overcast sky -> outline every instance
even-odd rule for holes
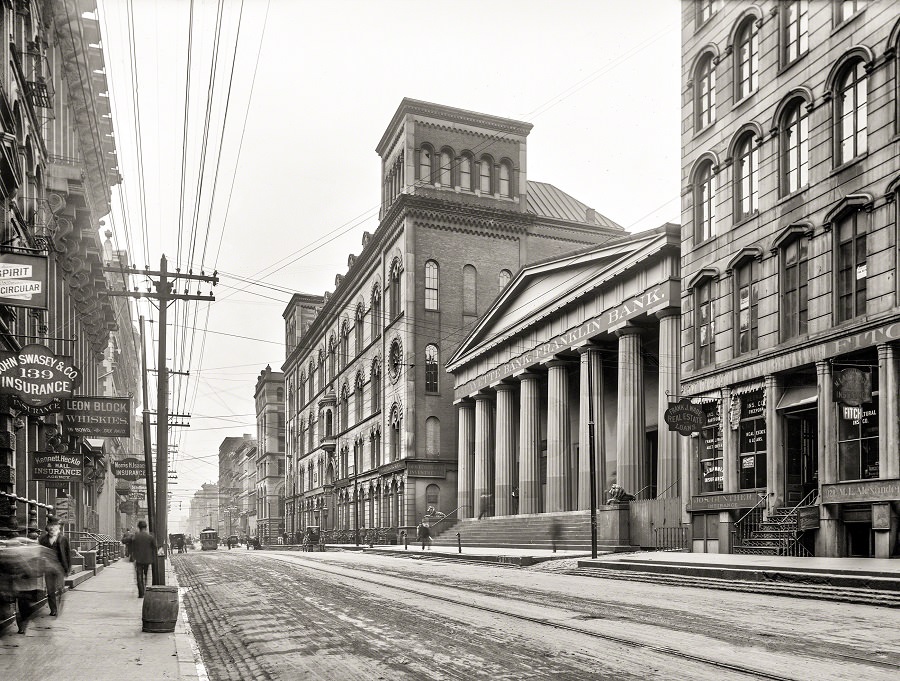
[[[267,364],[278,370],[284,360],[282,312],[291,290],[320,294],[333,288],[335,275],[346,271],[348,253],[360,253],[362,232],[376,230],[380,189],[379,161],[374,149],[403,96],[530,122],[535,126],[528,139],[528,179],[552,183],[633,232],[679,219],[680,97],[680,0],[457,0],[451,3],[402,0],[226,0],[217,32],[217,0],[133,0],[131,23],[126,0],[98,0],[123,185],[114,191],[115,210],[106,223],[115,230],[115,247],[131,250],[134,264],[157,266],[162,252],[175,264],[220,271],[215,304],[176,308],[168,366],[193,373],[175,382],[172,411],[192,413],[191,428],[178,430],[173,520],[188,511],[188,500],[201,483],[217,480],[217,448],[223,437],[255,432],[253,389],[258,372]],[[219,63],[211,89],[210,64],[217,49]],[[233,275],[262,282],[248,287]]]

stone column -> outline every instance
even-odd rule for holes
[[[879,477],[883,479],[895,479],[900,477],[900,422],[897,417],[900,412],[900,400],[898,396],[900,385],[898,378],[898,355],[896,347],[891,344],[882,344],[877,346],[879,364],[878,368],[879,374],[878,422],[879,428]]]
[[[457,505],[459,506],[458,515],[460,519],[473,517],[474,503],[473,499],[474,485],[474,450],[475,424],[474,403],[466,401],[457,403],[458,423],[458,467],[457,480],[458,490]]]
[[[591,487],[590,476],[591,430],[593,430],[593,444],[596,499],[597,506],[604,503],[603,494],[606,482],[605,440],[602,366],[600,348],[594,344],[579,348],[580,357],[579,414],[579,442],[577,496],[576,509],[581,510],[590,509],[590,493]],[[588,406],[592,406],[592,415]],[[593,429],[589,425],[593,420]]]
[[[821,485],[837,482],[837,461],[835,407],[833,400],[833,379],[831,363],[827,360],[816,361],[817,379],[817,434],[819,489],[821,494]],[[840,506],[820,504],[820,525],[816,543],[816,555],[838,557],[844,555],[843,526],[841,519]]]
[[[516,485],[515,416],[514,410],[515,394],[515,386],[510,384],[500,384],[495,386],[497,403],[496,408],[495,478],[494,496],[495,500],[495,512],[497,516],[510,515],[514,512],[512,493]]]
[[[669,397],[676,399],[679,393],[680,343],[680,330],[681,312],[679,308],[667,308],[656,313],[659,323],[658,437],[657,496],[673,498],[680,495],[682,487],[679,483],[680,473],[679,447],[682,436],[675,431],[670,431],[663,416],[669,405]]]
[[[765,375],[764,382],[766,431],[767,475],[766,479],[768,496],[767,507],[768,512],[772,514],[776,508],[782,507],[785,503],[786,473],[782,423],[776,407],[783,394],[783,390],[780,379],[774,375]]]
[[[617,411],[619,416],[617,431],[617,482],[628,493],[637,495],[650,483],[646,463],[646,438],[643,375],[640,328],[627,326],[615,332],[619,338],[618,355],[618,388]],[[646,499],[646,492],[640,496]]]
[[[540,477],[541,442],[540,421],[539,375],[531,373],[523,373],[518,376],[520,382],[519,457],[519,514],[533,514],[542,512],[542,499]]]
[[[571,509],[570,477],[571,443],[569,414],[568,377],[568,361],[554,360],[546,364],[549,370],[548,381],[547,474],[547,487],[548,491],[547,512],[567,511]]]
[[[493,515],[490,508],[491,504],[488,499],[494,492],[494,413],[493,395],[480,393],[475,396],[475,455],[474,478],[474,510],[476,517],[485,513]]]

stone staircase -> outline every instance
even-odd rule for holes
[[[554,543],[552,536],[555,531],[557,537],[555,543],[557,549],[591,552],[590,511],[572,511],[560,513],[489,517],[481,519],[445,520],[437,526],[437,536],[433,538],[432,546],[457,548],[457,531],[463,547],[496,547],[552,550]]]
[[[803,532],[799,527],[796,514],[798,509],[791,507],[782,507],[775,510],[773,515],[761,521],[745,535],[736,539],[732,550],[733,554],[750,555],[810,555],[800,543]]]

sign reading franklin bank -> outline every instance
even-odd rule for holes
[[[482,389],[542,361],[546,361],[558,353],[568,349],[580,342],[622,326],[629,320],[642,314],[650,314],[668,306],[672,300],[677,298],[677,282],[668,281],[651,288],[600,314],[583,322],[578,326],[547,341],[492,369],[486,373],[456,388],[458,398]]]

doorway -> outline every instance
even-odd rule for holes
[[[812,409],[785,414],[785,461],[786,481],[785,498],[787,506],[795,506],[800,502],[812,491],[818,488],[817,420],[817,411]]]

